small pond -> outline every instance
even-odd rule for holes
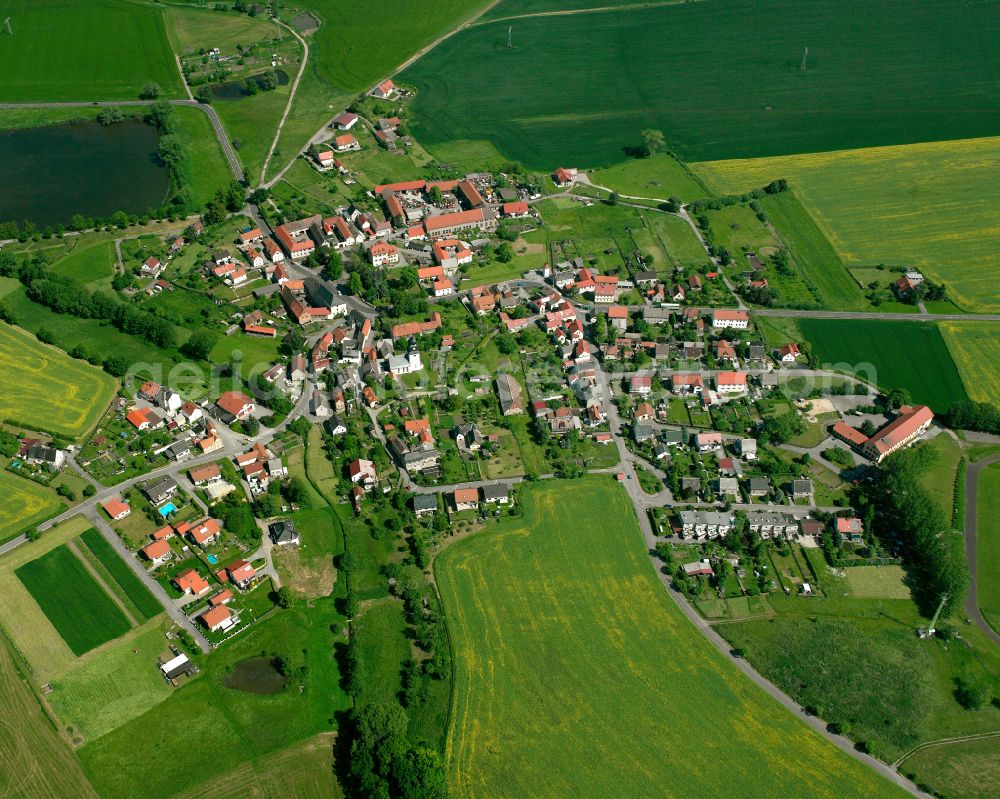
[[[254,657],[240,662],[235,665],[232,672],[224,678],[223,683],[226,687],[260,695],[270,695],[278,693],[284,689],[287,679],[277,671],[272,658],[264,657]]]
[[[245,86],[245,80],[235,80],[211,86],[211,95],[214,99],[231,100],[243,98],[250,95]],[[278,85],[283,86],[289,84],[289,75],[280,69],[275,71],[275,73]],[[262,85],[263,79],[263,74],[259,74],[251,77],[260,85]]]
[[[169,174],[157,157],[158,135],[153,127],[136,119],[104,127],[95,120],[0,132],[0,221],[32,221],[40,228],[68,223],[75,214],[93,218],[105,218],[120,210],[129,213],[141,213],[162,204],[169,190]]]

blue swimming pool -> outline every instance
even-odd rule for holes
[[[219,562],[217,557],[213,554],[206,555],[206,559],[210,564],[214,565]]]
[[[176,512],[176,506],[171,501],[159,509],[160,515],[165,518],[171,513]]]

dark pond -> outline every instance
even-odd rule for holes
[[[211,87],[211,94],[213,98],[226,100],[239,99],[250,95],[245,86],[245,80],[237,80],[215,85]],[[278,85],[286,85],[290,82],[288,74],[281,70],[276,70],[275,73]],[[263,74],[252,76],[258,85],[262,85],[263,79]]]
[[[232,672],[224,678],[223,683],[226,687],[260,695],[269,695],[278,693],[284,689],[287,681],[276,669],[272,659],[267,657],[255,657],[240,662],[235,665]]]
[[[158,135],[153,127],[135,119],[105,127],[94,121],[90,121],[0,132],[0,221],[33,221],[38,227],[69,223],[74,214],[103,219],[120,210],[137,214],[161,205],[169,190],[169,173],[157,158]]]

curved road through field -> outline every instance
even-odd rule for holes
[[[1000,453],[968,465],[965,476],[964,497],[965,506],[964,537],[965,554],[970,574],[969,586],[964,603],[966,614],[994,643],[1000,644],[1000,635],[986,621],[982,615],[978,602],[978,561],[977,528],[978,494],[980,474],[985,467],[1000,461]]]

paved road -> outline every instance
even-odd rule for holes
[[[209,652],[212,648],[207,640],[178,608],[163,588],[145,569],[132,552],[127,549],[115,531],[99,514],[93,506],[83,513],[88,520],[117,552],[133,572],[144,584],[163,607],[173,620],[190,634],[203,653]]]
[[[964,530],[965,553],[970,573],[969,587],[964,603],[966,615],[993,641],[1000,645],[1000,635],[986,621],[982,615],[978,602],[978,573],[977,520],[979,480],[981,471],[991,464],[1000,462],[1000,453],[974,463],[969,463],[966,470],[964,492],[965,511]]]

